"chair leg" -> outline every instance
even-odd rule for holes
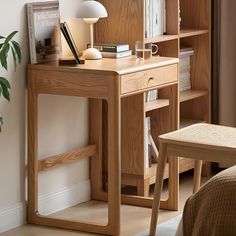
[[[152,208],[152,213],[150,229],[150,235],[153,236],[154,236],[156,232],[156,228],[158,217],[158,212],[160,205],[161,192],[162,190],[164,173],[165,169],[165,166],[167,158],[167,145],[162,143],[160,143],[160,154],[158,160],[157,170],[156,175],[156,179],[154,195],[153,203]]]
[[[193,183],[194,181],[193,188],[193,193],[197,192],[199,190],[201,181],[202,164],[202,160],[195,160],[194,169],[194,179]]]

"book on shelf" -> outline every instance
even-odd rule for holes
[[[102,56],[102,57],[109,58],[120,58],[130,56],[132,55],[132,50],[125,50],[127,51],[115,52],[101,52]]]
[[[145,0],[145,36],[146,38],[150,38],[162,35],[167,32],[166,31],[166,0]]]
[[[180,51],[179,70],[179,90],[180,92],[188,90],[192,89],[191,88],[191,56],[195,55],[194,54],[194,51],[192,47],[186,46],[181,46]]]
[[[48,61],[57,60],[61,55],[61,43],[60,24],[59,1],[47,1],[43,2],[26,3],[27,12],[28,28],[30,51],[30,62],[33,64],[39,63],[43,63]]]
[[[63,34],[63,36],[64,36],[69,47],[77,63],[80,64],[79,53],[79,52],[73,39],[72,35],[68,26],[66,22],[62,22],[64,23],[60,23],[60,28]]]
[[[120,52],[127,51],[129,50],[129,46],[128,44],[124,44],[120,43],[121,44],[106,43],[108,44],[104,43],[95,43],[94,46],[94,48],[96,48],[101,52]],[[91,46],[91,44],[89,44],[88,43],[87,48],[90,48]]]
[[[148,168],[151,166],[151,147],[150,132],[151,126],[150,121],[150,117],[146,117],[145,122],[145,167]]]
[[[156,88],[155,90],[151,90],[146,92],[146,102],[149,102],[154,101],[158,99],[158,91]]]

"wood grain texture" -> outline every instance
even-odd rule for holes
[[[89,146],[82,148],[78,150],[73,151],[62,154],[49,157],[45,159],[41,160],[38,161],[38,171],[45,171],[50,169],[56,167],[66,164],[82,159],[86,157],[94,156],[96,152],[96,145],[89,145]]]
[[[106,42],[121,43],[128,43],[133,51],[134,49],[134,45],[135,41],[140,40],[144,40],[144,0],[120,0],[115,2],[108,0],[99,0],[104,5],[108,12],[108,17],[99,20],[96,25],[95,41],[99,43]]]
[[[169,99],[157,99],[157,100],[149,102],[146,102],[145,105],[145,110],[146,112],[158,109],[169,106]]]
[[[203,123],[198,124],[192,125],[184,128],[180,130],[174,131],[170,133],[162,135],[158,138],[163,142],[166,142],[174,144],[183,144],[187,146],[203,148],[210,149],[226,151],[231,151],[236,152],[236,129],[231,127],[221,126]]]
[[[181,23],[181,27],[182,29],[186,28],[201,29],[209,29],[209,23],[211,20],[211,16],[210,12],[211,6],[211,0],[180,0],[180,5]]]
[[[132,92],[146,89],[150,89],[160,85],[177,82],[177,76],[176,78],[177,72],[177,68],[178,68],[177,64],[173,64],[175,65],[164,66],[166,67],[160,67],[156,69],[147,70],[140,72],[125,75],[121,76],[121,94],[124,94]]]
[[[174,35],[174,34],[178,34],[179,30],[179,19],[178,21],[179,15],[179,0],[166,0],[166,24],[167,34]]]
[[[145,163],[145,138],[144,134],[145,130],[145,123],[144,100],[144,94],[143,93],[134,96],[130,96],[126,98],[122,98],[121,103],[121,132],[122,136],[121,143],[121,147],[122,153],[121,151],[122,160],[121,164],[122,168],[122,173],[129,174],[140,175],[144,175]]]
[[[96,144],[96,151],[90,160],[90,169],[91,189],[91,198],[93,199],[97,199],[97,197],[102,190],[102,100],[96,99],[89,99],[89,139],[91,144]]]
[[[121,170],[121,112],[120,89],[120,85],[119,78],[118,76],[109,81],[109,89],[110,95],[107,100],[108,110],[108,226],[113,229],[113,234],[118,235],[120,234],[120,215],[121,193],[121,174],[120,176]]]
[[[162,190],[163,181],[165,166],[167,159],[167,145],[165,144],[160,144],[160,155],[159,162],[157,168],[156,177],[156,181],[155,186],[153,203],[152,208],[152,214],[150,228],[150,235],[152,236],[156,235],[156,228],[158,216],[158,211],[160,207],[161,192]]]
[[[27,177],[28,185],[28,201],[27,216],[27,220],[30,224],[34,221],[35,215],[38,211],[38,161],[37,163],[38,155],[38,128],[37,130],[38,124],[38,95],[36,91],[36,87],[35,74],[33,71],[28,71],[28,91],[27,89],[28,95],[28,179]]]

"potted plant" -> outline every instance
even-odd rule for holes
[[[18,31],[15,31],[11,33],[6,37],[2,36],[0,36],[0,69],[4,69],[8,72],[8,58],[9,54],[11,54],[13,59],[14,65],[14,70],[16,70],[17,64],[19,64],[21,61],[22,56],[21,52],[21,48],[18,42],[17,42],[13,39],[17,32]],[[10,91],[11,87],[9,82],[7,78],[1,76],[1,72],[0,75],[0,98],[2,97],[9,101],[10,101]],[[3,116],[2,118],[0,114],[0,131],[1,133],[1,128],[3,124]]]

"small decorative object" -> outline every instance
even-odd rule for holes
[[[81,4],[77,14],[79,18],[82,18],[86,23],[90,24],[90,30],[91,44],[91,48],[86,49],[83,54],[83,57],[86,59],[101,59],[102,57],[101,53],[98,49],[94,48],[93,28],[94,23],[95,23],[101,18],[107,17],[107,12],[105,8],[102,4],[98,2],[93,0],[88,0],[90,1],[86,1]]]
[[[2,36],[0,36],[0,66],[7,71],[8,69],[8,62],[7,60],[9,52],[11,51],[12,56],[14,64],[14,68],[16,71],[17,64],[21,62],[21,58],[22,58],[21,54],[21,50],[20,46],[13,38],[17,32],[18,31],[14,31],[6,37]],[[9,81],[5,78],[1,76],[0,77],[0,97],[3,96],[6,100],[10,101],[10,93],[9,91],[11,88]],[[1,133],[1,128],[3,124],[3,119],[0,115],[0,131]]]

